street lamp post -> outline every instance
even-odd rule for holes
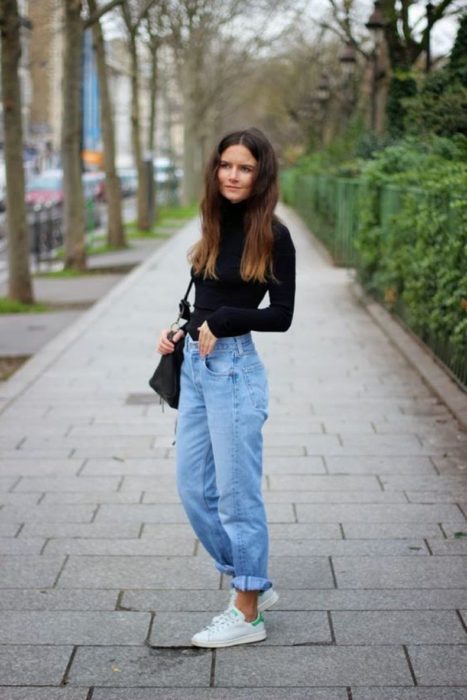
[[[356,64],[356,52],[354,42],[349,40],[338,56],[342,69],[344,82],[343,91],[345,113],[348,120],[352,114],[355,102],[355,86],[354,75]]]
[[[378,82],[380,78],[384,76],[384,71],[379,70],[378,62],[379,54],[384,35],[384,28],[386,23],[380,5],[382,4],[377,0],[375,0],[373,10],[366,24],[365,25],[373,36],[373,49],[371,54],[372,68],[371,93],[370,104],[371,102],[371,127],[374,132],[377,126],[377,98]]]
[[[431,32],[433,12],[434,7],[432,3],[428,2],[426,6],[427,25],[426,42],[426,62],[425,71],[428,75],[431,69]]]
[[[321,140],[322,146],[326,146],[325,132],[326,128],[326,107],[330,97],[330,83],[328,74],[324,70],[321,74],[320,80],[317,91],[317,101],[319,102],[321,109]]]

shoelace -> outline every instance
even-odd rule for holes
[[[217,616],[212,619],[211,623],[204,628],[206,630],[213,630],[226,627],[237,621],[237,618],[233,616],[231,610],[229,609]]]

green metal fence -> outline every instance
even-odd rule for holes
[[[343,178],[319,174],[313,175],[287,171],[281,174],[281,191],[283,200],[296,209],[311,230],[328,248],[336,264],[359,268],[359,253],[354,244],[360,221],[360,204],[368,194],[368,186],[364,179]],[[432,351],[442,362],[463,387],[467,388],[467,357],[459,354],[459,349],[446,339],[435,335],[429,329],[416,327],[410,317],[410,312],[399,299],[392,310]],[[375,203],[375,218],[378,222],[383,236],[388,235],[395,218],[400,212],[408,193],[413,197],[416,207],[420,206],[426,196],[422,190],[414,187],[408,188],[391,184],[387,184],[379,188]],[[440,204],[446,213],[446,224],[455,236],[459,230],[460,222],[456,205],[457,199],[454,197]]]

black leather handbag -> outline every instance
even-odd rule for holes
[[[174,344],[176,345],[174,351],[162,356],[152,376],[149,381],[149,385],[161,397],[161,402],[164,401],[172,408],[178,408],[180,392],[180,377],[183,360],[184,337]],[[193,279],[191,279],[183,299],[179,303],[179,312],[177,320],[172,324],[168,337],[171,341],[180,326],[181,319],[188,321],[191,315],[191,308],[188,298],[193,283]]]

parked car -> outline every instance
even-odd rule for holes
[[[63,185],[63,170],[45,170],[40,174],[29,179],[26,186],[26,203],[30,205],[40,205],[50,203],[62,203],[64,198]],[[85,172],[82,176],[84,198],[86,204],[95,201],[101,201],[103,197],[103,186],[105,178],[104,173],[96,172]]]
[[[98,201],[105,201],[105,173],[101,171],[83,172],[83,184],[85,191],[85,199],[88,195]]]
[[[60,170],[46,170],[39,175],[31,177],[26,184],[26,190],[25,201],[29,206],[42,205],[52,203],[59,204],[63,203],[64,196],[63,189],[63,172]]]
[[[39,175],[31,178],[27,183],[25,199],[28,206],[42,206],[48,204],[62,205],[64,200],[63,179],[63,170],[46,170]],[[82,179],[85,208],[86,225],[86,229],[90,230],[100,225],[101,221],[100,208],[98,205],[99,199],[99,186],[102,179],[95,173],[83,173]]]
[[[138,183],[137,173],[136,169],[131,167],[122,167],[117,169],[117,173],[121,184],[122,196],[126,197],[129,196],[133,196],[137,191],[137,181]]]
[[[4,211],[6,207],[6,176],[5,163],[0,161],[0,211]]]

